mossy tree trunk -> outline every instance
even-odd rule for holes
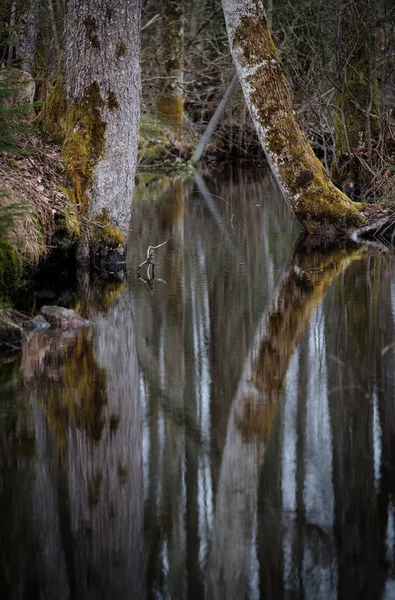
[[[130,219],[137,154],[140,107],[140,30],[141,0],[86,0],[82,3],[78,0],[68,0],[63,69],[66,110],[63,126],[64,133],[63,156],[67,173],[72,183],[68,197],[88,219],[100,225],[88,229],[91,245],[97,244],[110,248],[124,246]],[[58,82],[63,79],[59,73]]]
[[[162,57],[163,65],[163,83],[161,91],[157,99],[157,107],[160,118],[173,124],[182,124],[183,120],[183,42],[184,38],[183,15],[183,0],[164,0],[163,5],[162,32],[162,43],[163,53]]]
[[[358,180],[362,174],[358,161],[352,160],[355,153],[362,152],[370,161],[372,157],[372,139],[378,136],[380,129],[378,91],[377,78],[375,66],[375,30],[374,7],[372,0],[342,0],[340,6],[336,59],[338,75],[338,85],[336,97],[336,160],[335,170],[337,179],[344,180],[348,178]]]
[[[298,124],[292,104],[290,95],[268,27],[267,20],[261,0],[223,0],[223,6],[232,56],[237,70],[246,101],[261,143],[273,173],[299,221],[307,232],[319,234],[349,229],[361,225],[362,218],[350,200],[334,186],[320,162],[315,156],[309,142]]]

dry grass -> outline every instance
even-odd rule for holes
[[[9,233],[10,239],[20,248],[24,262],[35,264],[46,255],[49,243],[54,231],[55,213],[62,213],[64,204],[59,188],[63,184],[62,169],[59,157],[59,149],[55,147],[46,148],[45,153],[40,148],[41,143],[37,137],[27,135],[24,144],[32,149],[32,154],[22,156],[6,154],[0,154],[0,188],[7,190],[7,196],[0,196],[0,206],[8,206],[13,205],[22,207],[16,215]]]

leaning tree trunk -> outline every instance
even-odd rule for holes
[[[58,87],[65,90],[65,104],[63,157],[72,186],[67,195],[85,218],[80,219],[80,225],[91,223],[85,234],[89,239],[91,248],[97,246],[109,248],[124,247],[130,219],[137,153],[140,109],[140,0],[109,0],[105,2],[68,0],[63,67],[63,72],[58,75]],[[59,109],[63,100],[55,95],[53,102]],[[84,247],[86,255],[88,243]]]
[[[161,90],[157,98],[157,107],[160,117],[164,120],[177,125],[183,123],[183,42],[184,38],[183,15],[183,0],[164,0],[163,6],[162,33],[162,63],[163,82]]]
[[[363,219],[350,200],[334,186],[320,162],[315,156],[309,142],[298,124],[289,93],[269,30],[264,9],[260,0],[223,0],[223,6],[231,50],[245,98],[261,143],[272,171],[298,219],[307,232],[320,234],[348,229],[360,225]]]

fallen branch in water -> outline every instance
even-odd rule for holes
[[[148,246],[147,252],[147,256],[146,260],[141,263],[137,268],[136,272],[139,273],[140,268],[146,264],[148,265],[148,269],[150,266],[154,266],[154,250],[158,248],[159,248],[167,243],[167,239],[166,241],[156,246]]]

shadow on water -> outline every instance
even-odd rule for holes
[[[395,590],[394,373],[395,272],[391,256],[372,255],[363,246],[343,245],[317,250],[298,243],[299,230],[268,175],[237,171],[214,179],[163,179],[140,184],[134,203],[127,280],[95,287],[80,277],[73,286],[73,306],[92,319],[92,327],[67,337],[34,333],[25,344],[20,361],[1,367],[0,392],[0,595],[6,598],[252,598],[392,598]],[[136,267],[146,258],[147,247],[167,243],[155,251],[155,272],[135,274]]]

